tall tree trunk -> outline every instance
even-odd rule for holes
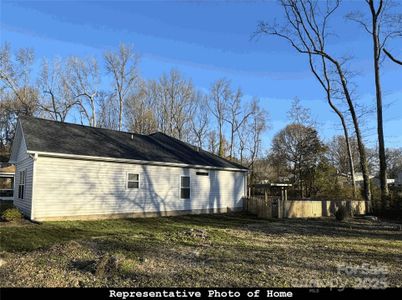
[[[232,123],[231,131],[230,146],[230,154],[229,158],[232,159],[233,157],[233,151],[234,135],[234,131],[233,126],[234,126]]]
[[[340,65],[337,61],[327,55],[326,58],[330,60],[335,66],[341,81],[343,91],[348,104],[349,109],[352,119],[355,131],[358,147],[360,158],[360,166],[362,171],[363,177],[363,182],[364,198],[366,203],[366,207],[367,211],[371,211],[371,195],[369,174],[367,161],[366,152],[362,138],[358,120],[354,107],[347,85],[346,79],[343,73],[342,69]]]
[[[223,140],[222,136],[220,135],[219,141],[219,145],[218,154],[220,157],[224,157]]]
[[[92,96],[92,98],[90,100],[91,104],[92,116],[92,125],[90,126],[96,127],[97,125],[96,114],[95,101]]]
[[[349,137],[348,129],[343,115],[333,103],[331,99],[331,95],[327,95],[327,99],[330,106],[335,112],[338,116],[340,118],[344,133],[344,134],[347,150],[349,167],[351,175],[351,178],[353,190],[353,198],[356,198],[357,195],[355,178],[354,165],[351,147]]]
[[[348,131],[346,126],[345,121],[342,116],[341,122],[343,127],[346,144],[348,155],[348,159],[350,168],[351,178],[353,190],[353,198],[356,198],[357,196],[357,192],[355,179],[355,175],[353,157],[350,143]]]
[[[224,156],[224,152],[223,137],[222,126],[223,125],[219,124],[219,145],[218,154],[221,158],[222,157]]]
[[[380,7],[378,11],[375,10],[373,1],[369,1],[370,8],[372,15],[372,28],[373,50],[375,82],[376,94],[377,116],[377,129],[379,148],[380,180],[381,196],[381,201],[384,208],[387,208],[389,204],[388,201],[388,195],[389,193],[387,183],[386,165],[385,148],[384,139],[383,124],[382,101],[382,96],[380,74],[380,56],[381,52],[379,39],[378,24],[378,15],[381,11]]]
[[[348,130],[345,119],[342,112],[340,111],[332,101],[331,91],[332,89],[331,82],[328,75],[327,70],[325,59],[323,56],[321,57],[323,70],[323,74],[325,81],[320,77],[315,68],[313,62],[311,53],[309,55],[309,60],[310,68],[313,73],[320,83],[326,92],[327,101],[332,109],[338,116],[341,122],[343,129],[346,143],[348,158],[349,167],[350,171],[353,190],[353,198],[356,198],[357,192],[355,179],[355,175],[353,158],[349,139],[349,135]],[[352,211],[351,212],[352,215]]]
[[[118,128],[120,132],[122,129],[122,121],[123,105],[123,100],[121,95],[119,98],[119,118],[118,123],[119,121]]]
[[[301,166],[299,162],[299,184],[300,196],[303,200],[303,188],[302,175]]]

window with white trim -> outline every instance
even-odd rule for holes
[[[26,178],[26,170],[19,172],[19,177],[18,194],[18,198],[20,199],[24,199],[25,184]]]
[[[127,188],[130,189],[139,189],[139,187],[140,177],[138,173],[128,173],[127,178]]]
[[[181,199],[190,199],[190,176],[181,176],[180,187],[180,195]]]

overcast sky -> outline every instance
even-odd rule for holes
[[[319,125],[319,131],[324,140],[328,140],[335,134],[342,134],[338,120],[325,101],[324,94],[309,71],[305,57],[298,54],[286,43],[273,37],[262,37],[257,40],[249,39],[259,20],[271,21],[275,19],[280,22],[282,13],[276,2],[228,2],[196,1],[192,2],[88,1],[1,1],[1,43],[9,42],[13,48],[32,47],[36,52],[38,58],[75,55],[92,55],[100,58],[105,50],[116,48],[120,42],[132,44],[141,56],[141,73],[144,78],[156,78],[173,68],[177,68],[187,77],[191,77],[195,86],[206,91],[214,80],[224,77],[231,80],[234,87],[240,86],[247,97],[259,96],[263,106],[270,114],[272,128],[265,133],[264,144],[267,148],[273,135],[288,123],[286,112],[294,97],[298,97],[304,105],[310,108]],[[370,38],[360,27],[345,20],[344,15],[351,10],[360,8],[367,10],[361,1],[346,1],[332,22],[332,31],[338,33],[330,37],[330,50],[339,55],[353,55],[351,65],[358,76],[353,79],[356,84],[356,96],[360,103],[370,106],[374,106],[374,84]],[[402,147],[402,68],[386,60],[383,64],[382,74],[385,106],[384,114],[386,147]],[[365,124],[365,139],[371,145],[375,145],[376,138],[375,115],[369,115]],[[402,55],[402,39],[391,41],[388,48]]]

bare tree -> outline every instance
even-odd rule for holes
[[[208,149],[211,153],[218,154],[219,148],[219,143],[220,145],[219,138],[219,134],[214,130],[211,131],[210,130],[207,136],[208,142]]]
[[[32,115],[38,111],[38,91],[32,80],[32,74],[31,69],[34,62],[34,54],[32,49],[20,49],[13,53],[11,52],[11,48],[8,44],[4,44],[0,49],[0,157],[8,157],[11,144],[14,137],[17,120],[20,115]]]
[[[398,147],[400,148],[387,148],[386,151],[387,164],[389,171],[390,177],[393,178],[397,178],[399,173],[402,172],[402,147]]]
[[[158,81],[151,81],[149,84],[149,95],[153,100],[157,109],[157,120],[160,132],[161,131],[176,138],[188,141],[191,130],[191,120],[195,107],[195,90],[191,81],[186,79],[176,70],[172,69],[168,74],[163,74]]]
[[[39,76],[38,83],[40,89],[43,93],[42,101],[40,101],[40,109],[45,115],[45,116],[57,121],[64,122],[68,114],[73,107],[79,103],[74,98],[68,86],[69,79],[65,69],[64,62],[60,59],[55,59],[49,63],[47,60],[43,60],[41,72]]]
[[[249,149],[250,153],[249,164],[250,169],[254,172],[254,165],[261,151],[262,145],[262,134],[267,128],[267,122],[268,116],[267,112],[260,107],[258,99],[253,99],[252,103],[251,103],[249,127],[250,129],[250,135],[251,141]]]
[[[118,104],[110,93],[100,92],[97,98],[97,109],[98,107],[97,115],[98,117],[97,126],[101,128],[105,128],[109,129],[118,130],[119,126],[119,109]]]
[[[209,126],[208,110],[206,109],[207,105],[208,97],[201,92],[197,92],[196,97],[195,106],[196,104],[195,110],[193,116],[190,120],[191,124],[191,130],[193,138],[192,137],[192,142],[200,148],[203,148],[208,132]]]
[[[12,93],[7,93],[3,91],[0,94],[1,101],[0,102],[0,156],[7,156],[10,150],[12,142],[15,132],[15,125],[17,120],[19,108],[18,106],[19,102],[15,100]]]
[[[228,105],[229,100],[232,96],[232,94],[229,81],[225,79],[219,79],[212,84],[210,91],[210,96],[209,107],[210,111],[215,118],[218,126],[218,136],[219,134],[218,142],[219,140],[218,149],[218,155],[222,157],[224,156],[225,148],[224,150],[225,139],[223,130],[226,117],[228,113]]]
[[[308,53],[310,69],[322,87],[325,91],[327,101],[332,110],[336,113],[341,122],[342,127],[346,145],[346,152],[348,157],[349,165],[349,170],[351,178],[353,189],[353,197],[357,197],[357,189],[355,179],[355,167],[349,135],[349,130],[347,124],[346,119],[343,113],[334,102],[334,95],[339,93],[342,95],[342,91],[339,92],[338,88],[333,88],[333,80],[330,79],[331,75],[328,69],[326,61],[324,57],[318,57],[318,64],[315,64],[313,55]]]
[[[259,22],[258,27],[257,34],[266,34],[279,37],[288,41],[295,50],[310,57],[319,57],[333,66],[335,73],[339,80],[341,89],[343,96],[346,101],[352,120],[359,148],[360,160],[360,164],[363,175],[364,197],[367,203],[367,207],[370,207],[371,195],[367,161],[365,150],[354,102],[352,98],[348,82],[344,68],[341,61],[334,56],[328,51],[326,46],[327,30],[329,19],[339,7],[340,1],[321,3],[311,0],[295,1],[297,0],[282,0],[281,3],[285,16],[286,23],[282,26],[275,24],[272,26],[264,22]]]
[[[32,78],[32,66],[34,62],[34,50],[27,48],[22,48],[16,51],[14,58],[9,44],[4,44],[0,49],[0,82],[2,83],[1,90],[5,92],[9,91],[18,103],[19,110],[17,114],[31,115],[38,109],[38,94],[37,90],[33,85],[31,78]]]
[[[194,106],[194,89],[191,81],[182,78],[182,75],[176,70],[172,70],[168,75],[163,75],[160,81],[160,84],[164,94],[163,97],[166,100],[162,102],[163,106],[163,111],[169,115],[168,127],[171,135],[180,139],[187,139],[190,121]]]
[[[112,75],[114,83],[113,83],[115,90],[116,97],[117,95],[119,112],[118,117],[118,130],[122,130],[123,120],[123,113],[124,103],[128,94],[134,87],[139,76],[138,73],[138,65],[139,57],[134,51],[132,47],[122,44],[121,44],[116,52],[106,52],[104,56],[106,64],[106,69],[108,73]]]
[[[70,57],[67,62],[66,72],[68,72],[66,83],[70,90],[73,97],[77,100],[77,104],[80,112],[88,122],[90,126],[97,127],[96,108],[96,97],[98,97],[100,80],[98,64],[95,58],[87,58],[84,60],[78,57]]]
[[[154,132],[158,130],[158,126],[155,112],[154,111],[154,107],[156,106],[155,99],[149,96],[146,82],[141,82],[136,92],[131,94],[127,98],[125,112],[125,118],[126,128],[131,131],[136,133],[143,134],[149,134]]]
[[[223,119],[229,124],[230,128],[229,153],[229,159],[233,159],[234,152],[235,146],[235,139],[237,135],[238,130],[244,125],[252,113],[251,109],[247,106],[242,103],[242,98],[243,94],[239,87],[236,92],[232,94],[227,104],[228,108],[226,117]]]
[[[399,22],[395,22],[398,15],[390,12],[394,8],[391,1],[381,0],[377,1],[371,0],[365,0],[370,10],[370,15],[369,19],[366,19],[365,15],[359,12],[353,12],[348,15],[348,18],[356,22],[362,26],[367,33],[371,36],[373,44],[373,54],[374,74],[376,94],[377,118],[377,128],[380,169],[380,176],[381,196],[385,206],[389,205],[387,198],[388,194],[389,194],[387,182],[387,170],[385,152],[383,121],[383,108],[382,91],[380,73],[380,63],[382,51],[384,47],[389,39],[398,36],[402,36],[402,20],[399,15]]]
[[[252,142],[253,139],[250,134],[251,126],[251,118],[249,118],[239,129],[237,133],[238,137],[239,144],[238,145],[238,155],[240,162],[240,164],[244,164],[248,158],[248,151]]]
[[[292,122],[292,123],[305,125],[306,126],[311,126],[315,123],[312,119],[311,115],[311,111],[309,108],[303,107],[300,101],[301,100],[297,97],[293,99],[291,109],[287,112],[288,117]]]

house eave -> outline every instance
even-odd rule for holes
[[[28,150],[26,153],[40,156],[60,158],[71,159],[83,160],[98,161],[102,161],[122,163],[135,164],[147,165],[164,166],[176,167],[185,168],[204,169],[213,170],[234,171],[241,172],[248,172],[248,169],[234,168],[229,168],[219,167],[200,165],[187,164],[177,163],[163,162],[153,161],[139,160],[131,159],[115,158],[107,157],[91,156],[71,154],[62,153],[46,152]]]

